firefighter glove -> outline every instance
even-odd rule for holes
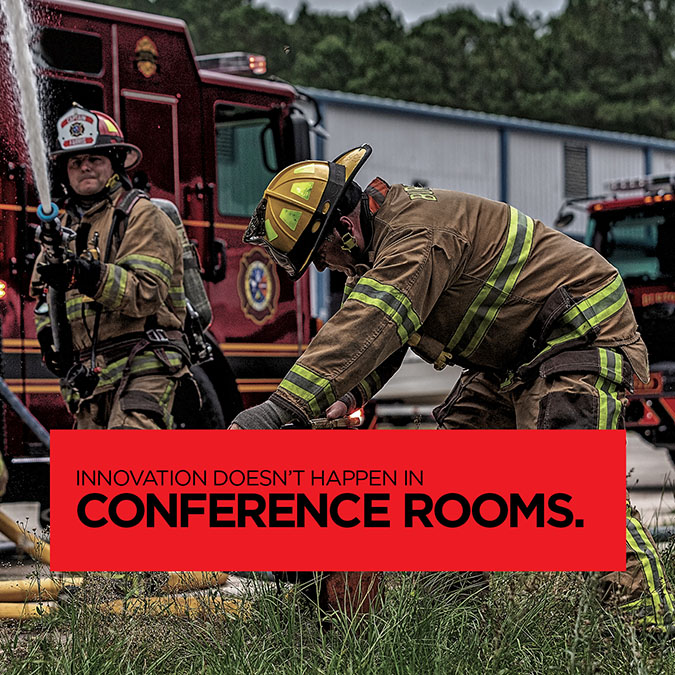
[[[80,292],[88,296],[93,298],[98,290],[102,278],[104,273],[104,266],[97,260],[79,257],[76,261],[75,278],[75,284]]]
[[[240,412],[234,419],[232,424],[244,429],[254,429],[258,430],[269,429],[279,429],[285,424],[292,422],[295,418],[290,412],[268,400],[261,404]]]
[[[65,291],[73,285],[75,269],[75,260],[71,258],[61,262],[51,263],[42,263],[36,268],[42,282],[55,289],[61,291]]]

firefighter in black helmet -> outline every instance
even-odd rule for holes
[[[187,374],[188,354],[182,331],[186,315],[181,244],[173,223],[140,191],[132,191],[127,172],[141,160],[141,149],[126,141],[117,123],[106,114],[74,106],[57,121],[58,145],[51,154],[55,174],[66,190],[64,225],[74,231],[66,258],[58,262],[47,262],[43,251],[38,258],[32,278],[32,293],[39,298],[48,286],[63,291],[74,354],[73,363],[64,365],[54,359],[52,327],[47,312],[36,312],[36,327],[45,362],[61,379],[62,391],[79,428],[126,428],[143,429],[172,428],[171,409],[178,379]]]

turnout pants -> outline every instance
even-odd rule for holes
[[[100,393],[82,401],[75,415],[75,428],[80,429],[172,429],[173,423],[171,412],[175,395],[178,374],[174,376],[159,374],[131,377],[127,381],[124,386]]]
[[[441,429],[624,429],[623,409],[627,398],[625,376],[613,372],[611,364],[616,362],[610,350],[600,349],[604,354],[603,363],[611,365],[595,373],[555,372],[556,368],[542,369],[534,379],[503,389],[502,379],[496,375],[466,370],[443,404],[434,410],[434,415]],[[600,578],[602,601],[606,606],[617,606],[629,612],[633,620],[662,629],[673,621],[674,597],[667,582],[663,566],[652,537],[641,522],[639,514],[626,499],[626,571],[603,573]]]

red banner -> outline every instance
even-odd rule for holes
[[[53,571],[84,570],[610,570],[625,569],[625,433],[620,431],[380,431],[53,431],[51,435],[51,559]]]

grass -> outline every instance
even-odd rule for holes
[[[309,673],[344,674],[457,674],[624,673],[675,673],[675,642],[641,634],[618,617],[604,611],[597,602],[591,577],[575,573],[494,573],[491,578],[489,594],[460,593],[447,582],[457,578],[443,573],[433,576],[410,573],[388,573],[385,578],[386,602],[376,613],[354,619],[335,612],[330,630],[321,630],[319,611],[298,592],[286,590],[279,596],[272,585],[257,584],[249,596],[250,606],[245,615],[227,619],[223,612],[209,609],[194,617],[105,614],[95,608],[119,590],[93,577],[57,614],[28,622],[3,622],[0,626],[0,671],[3,675],[34,674],[146,674],[183,673],[304,675]],[[204,608],[214,591],[205,591]],[[665,553],[670,567],[670,552]]]

